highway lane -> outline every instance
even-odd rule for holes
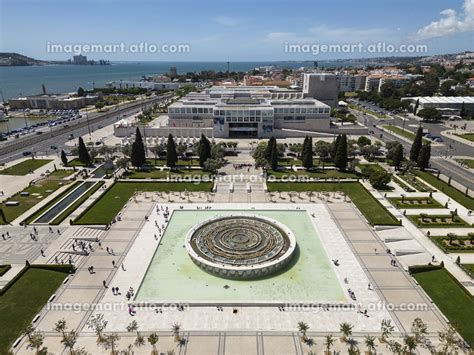
[[[446,154],[451,155],[459,155],[474,156],[474,149],[459,142],[448,139],[447,138],[442,146],[432,146],[432,152],[431,167],[438,169],[443,173],[464,186],[474,189],[474,177],[472,173],[450,161],[445,159]],[[385,143],[396,140],[400,142],[403,146],[406,154],[408,154],[411,148],[411,144],[399,138],[388,131],[384,131],[378,128],[379,125],[388,124],[388,120],[384,123],[380,123],[380,121],[357,111],[352,111],[357,118],[359,122],[367,125],[370,130],[374,131],[374,135]],[[408,129],[414,133],[414,128],[408,126],[410,121],[405,122],[405,129]],[[401,129],[402,125],[396,124],[397,120],[403,121],[400,119],[395,119],[390,121],[393,125],[398,125]],[[441,127],[437,129],[441,132]]]
[[[19,146],[10,148],[13,151],[3,151],[7,149],[3,145],[0,149],[0,163],[5,163],[23,157],[23,151],[30,151],[37,154],[52,153],[51,146],[57,146],[59,151],[66,146],[64,145],[69,139],[70,134],[74,134],[74,138],[85,135],[90,131],[85,117],[80,122],[78,127],[73,126],[56,128],[53,130],[44,132],[42,135],[35,135],[27,137],[21,137],[20,139],[25,141],[13,141]],[[158,102],[168,99],[169,95],[165,96],[155,97],[145,101],[141,101],[129,106],[104,113],[88,113],[91,131],[98,129],[100,125],[103,127],[114,123],[125,116],[129,116],[142,110]],[[28,144],[26,139],[35,140],[32,144]]]

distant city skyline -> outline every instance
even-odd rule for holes
[[[48,45],[55,44],[68,47],[75,45],[100,45],[109,48],[121,44],[126,51],[94,53],[81,52],[90,59],[103,59],[115,61],[277,61],[320,60],[381,57],[396,55],[409,56],[454,53],[473,49],[472,40],[474,29],[474,0],[434,0],[385,2],[370,0],[355,2],[348,0],[335,0],[330,2],[269,0],[254,2],[246,0],[235,2],[210,0],[197,3],[185,0],[143,1],[102,0],[98,1],[86,0],[74,3],[55,0],[0,0],[1,31],[0,52],[15,52],[39,59],[52,60],[66,60],[72,58],[75,52],[50,53]],[[319,46],[328,45],[346,45],[358,43],[365,47],[382,43],[392,45],[397,48],[401,45],[425,45],[428,51],[421,53],[394,53],[383,51],[367,52],[309,53],[285,53],[285,45],[291,44]],[[163,45],[189,46],[189,50],[178,53],[164,53]],[[156,46],[162,52],[141,50],[137,53],[132,51],[140,46]]]

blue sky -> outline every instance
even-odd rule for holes
[[[474,11],[474,0],[332,0],[328,1],[308,0],[221,0],[217,1],[199,0],[195,1],[185,0],[130,1],[114,0],[0,0],[0,51],[16,52],[42,59],[66,59],[72,57],[71,53],[47,53],[47,44],[110,44],[123,43],[127,45],[139,43],[158,44],[186,44],[190,46],[190,53],[105,53],[85,54],[94,59],[127,60],[233,61],[282,60],[318,60],[353,57],[386,56],[391,54],[383,53],[321,53],[317,55],[310,53],[284,53],[285,42],[312,45],[361,43],[365,46],[382,42],[395,45],[404,44],[427,44],[430,54],[457,52],[473,49]]]

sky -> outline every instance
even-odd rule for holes
[[[374,57],[397,55],[424,55],[461,52],[474,49],[474,0],[270,0],[127,0],[0,0],[0,52],[16,52],[39,59],[64,60],[80,53],[92,59],[104,59],[119,61],[243,61],[316,60]],[[98,45],[93,53],[88,52],[87,45]],[[358,48],[350,48],[350,44],[358,44]],[[121,44],[123,49],[112,49]],[[331,49],[323,48],[331,44]]]

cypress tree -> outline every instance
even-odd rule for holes
[[[312,138],[307,136],[307,140],[305,137],[305,142],[303,147],[304,155],[302,159],[303,166],[307,169],[311,169],[313,166],[313,149]]]
[[[266,160],[269,162],[271,161],[271,157],[273,146],[273,144],[275,140],[276,139],[272,136],[269,140],[266,147],[264,155]]]
[[[423,127],[419,126],[413,143],[410,150],[410,155],[409,157],[411,161],[416,162],[417,162],[420,151],[422,147],[422,141]]]
[[[68,160],[66,154],[64,150],[62,150],[61,153],[61,160],[64,166],[67,166],[68,162]]]
[[[210,157],[211,159],[211,145],[207,137],[203,134],[202,134],[198,147],[199,161],[199,165],[204,168],[204,164]]]
[[[334,142],[333,143],[331,154],[331,157],[333,161],[333,163],[337,152],[337,150],[341,139],[341,135],[339,134],[336,138]]]
[[[467,115],[466,116],[465,104],[464,106],[464,101],[463,101],[461,106],[460,113],[460,117],[463,119],[465,119]]]
[[[146,160],[145,154],[145,150],[143,140],[139,129],[137,126],[136,131],[136,135],[135,140],[132,145],[131,156],[131,164],[136,167],[140,167],[145,164]]]
[[[80,162],[87,166],[90,166],[91,164],[91,158],[87,149],[82,138],[83,137],[79,137],[78,142],[78,158]]]
[[[273,142],[271,150],[271,157],[270,162],[272,170],[277,170],[278,166],[278,153],[276,139],[273,139]]]
[[[431,154],[431,144],[429,143],[424,143],[422,147],[419,154],[417,162],[417,166],[422,170],[425,170],[429,165],[430,158]]]
[[[304,141],[302,145],[301,155],[302,165],[305,166],[304,163],[306,161],[307,149],[308,136],[305,136]]]
[[[398,144],[395,149],[393,156],[393,163],[395,167],[396,171],[397,170],[400,168],[402,160],[403,160],[403,146],[400,144]]]
[[[340,140],[339,138],[339,143],[336,150],[336,154],[334,158],[334,162],[336,167],[337,168],[341,171],[345,171],[347,164],[348,159],[347,152],[347,138],[345,134],[342,134]]]
[[[417,99],[414,109],[413,114],[414,112],[415,116],[418,109],[419,105],[419,99]]]
[[[177,157],[176,146],[172,135],[170,134],[169,134],[167,142],[167,147],[166,156],[167,166],[171,168],[174,168],[176,164],[178,159]]]

